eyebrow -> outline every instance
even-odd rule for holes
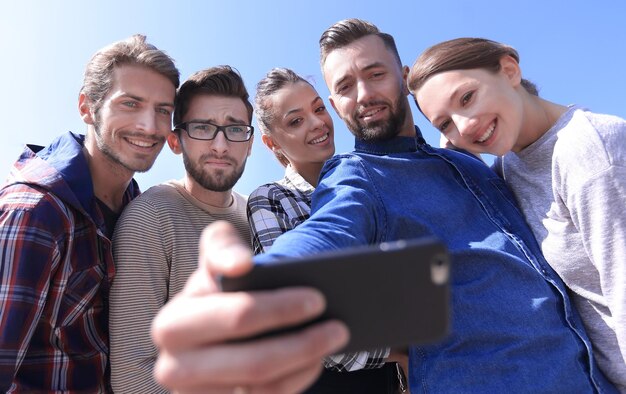
[[[361,71],[366,71],[379,67],[384,67],[384,64],[381,62],[374,62],[368,65],[367,65],[360,70]],[[337,86],[341,84],[346,80],[352,77],[349,74],[345,75],[335,82],[333,86],[333,89]]]
[[[143,97],[137,96],[133,94],[128,93],[124,93],[119,96],[121,98],[130,98],[139,102],[146,102],[146,101]],[[172,102],[163,102],[155,104],[158,107],[167,107],[174,108],[174,103]]]
[[[303,111],[303,109],[302,107],[298,107],[290,110],[286,112],[283,118],[287,118],[289,116],[294,113],[297,113]],[[315,104],[318,101],[323,101],[320,96],[316,96],[311,102],[311,105]]]
[[[460,85],[459,85],[454,89],[449,97],[448,102],[448,106],[452,106],[454,102],[460,93],[460,92],[466,88],[468,84],[470,84],[471,83],[467,82]],[[444,118],[447,116],[442,116],[440,115],[436,117],[431,121],[431,124],[435,125],[439,120],[440,118]]]
[[[365,71],[369,70],[373,68],[382,67],[384,67],[384,64],[381,62],[374,62],[362,68],[363,71]]]
[[[231,122],[227,124],[240,124],[245,125],[249,124],[246,121],[236,118],[232,116],[228,115],[226,118],[227,122]],[[207,118],[203,119],[197,118],[196,118],[186,121],[186,123],[195,122],[201,123],[205,123],[209,122],[212,123],[217,124],[216,120],[213,118]]]
[[[344,82],[348,79],[351,78],[351,75],[345,75],[342,77],[333,84],[333,90],[335,90],[337,86],[341,85]]]

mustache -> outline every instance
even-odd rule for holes
[[[139,138],[145,140],[151,141],[156,143],[160,143],[165,142],[166,138],[166,137],[162,136],[158,136],[151,134],[147,134],[140,132],[127,132],[123,134],[123,136],[129,138]]]
[[[230,156],[226,155],[218,155],[211,153],[208,153],[201,155],[200,160],[202,162],[212,159],[225,161],[231,164],[235,165],[237,164],[235,159]]]
[[[353,113],[357,116],[362,116],[360,115],[369,109],[369,107],[376,106],[385,106],[392,107],[391,104],[386,101],[382,100],[372,100],[363,105],[359,104]]]

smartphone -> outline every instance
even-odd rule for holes
[[[449,319],[449,284],[450,260],[445,245],[433,238],[411,239],[321,253],[303,258],[293,258],[277,261],[271,264],[257,265],[246,275],[238,277],[224,277],[220,279],[223,291],[253,291],[268,290],[291,286],[309,286],[319,289],[326,297],[327,308],[321,317],[307,324],[328,319],[342,320],[350,329],[350,341],[341,352],[348,352],[387,347],[401,347],[416,344],[426,344],[442,339],[448,333]],[[302,328],[303,324],[286,330]]]

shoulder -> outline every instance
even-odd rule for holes
[[[233,206],[233,210],[238,214],[243,215],[244,219],[246,216],[246,209],[249,197],[245,195],[243,195],[235,191],[232,191],[233,200],[234,200]]]
[[[39,186],[30,184],[22,184],[18,183],[5,186],[0,191],[0,223],[4,226],[9,226],[18,227],[43,234],[45,233],[62,235],[70,227],[68,223],[73,222],[73,212],[59,197]]]
[[[14,183],[3,187],[0,191],[0,210],[4,211],[11,210],[32,211],[43,212],[47,210],[54,211],[61,211],[66,217],[68,208],[61,198],[43,187],[34,184],[20,183]]]
[[[172,199],[175,195],[179,194],[174,183],[169,182],[156,185],[151,187],[141,194],[138,198],[149,200],[161,200],[163,199],[168,200]]]
[[[305,215],[308,217],[310,209],[310,196],[297,189],[293,189],[277,183],[264,185],[251,194],[248,201],[248,216],[252,217],[259,215],[266,217],[266,215],[274,216],[289,215],[294,215],[294,211],[297,216]]]
[[[233,198],[237,204],[241,204],[245,205],[249,197],[246,195],[244,195],[235,191],[232,191],[232,194]]]
[[[152,207],[165,205],[166,206],[176,206],[180,204],[180,200],[183,198],[173,185],[167,183],[156,185],[151,187],[134,199],[132,201],[125,210]]]
[[[177,215],[183,211],[185,200],[175,188],[167,183],[153,186],[131,201],[125,208],[120,216],[119,225],[127,225],[131,223],[138,225],[144,224],[148,222],[157,221],[159,217]]]
[[[47,190],[37,185],[22,183],[15,183],[4,186],[0,190],[0,207],[2,210],[15,209],[27,210],[32,209],[40,205],[43,201],[51,199],[52,197]]]
[[[287,193],[290,192],[288,188],[278,182],[274,182],[266,184],[260,186],[252,192],[248,198],[248,202],[261,200],[268,199],[272,200],[279,199]]]
[[[615,165],[620,166],[626,165],[626,145],[624,141],[626,137],[626,121],[616,116],[596,113],[583,110],[576,110],[569,121],[557,132],[557,138],[554,148],[553,160],[557,166],[574,166],[579,169],[594,173]]]
[[[365,159],[364,157],[369,155],[367,153],[353,152],[346,153],[336,154],[325,162],[325,166],[333,167],[340,166],[348,165],[352,165],[363,162]]]
[[[325,162],[321,172],[321,179],[333,178],[339,181],[346,176],[348,178],[356,176],[362,176],[367,174],[370,167],[376,166],[374,162],[379,157],[366,154],[362,154],[357,152],[353,152],[349,153],[343,153],[334,156]]]
[[[275,182],[260,186],[252,192],[248,198],[247,205],[248,214],[250,215],[263,210],[270,210],[274,212],[281,207],[281,201],[285,200],[286,193],[289,193],[288,189]]]

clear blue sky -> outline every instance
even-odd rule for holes
[[[0,15],[0,111],[4,139],[0,146],[0,178],[4,178],[25,143],[47,144],[53,137],[68,130],[83,133],[87,130],[78,115],[77,100],[85,64],[96,50],[112,42],[137,33],[145,34],[152,43],[168,52],[177,62],[183,80],[197,70],[220,64],[230,64],[240,71],[252,96],[256,84],[271,67],[288,67],[305,76],[310,76],[324,100],[328,95],[318,64],[318,38],[325,29],[338,20],[353,17],[369,20],[395,37],[403,62],[409,66],[423,49],[440,41],[461,36],[480,36],[504,42],[519,49],[524,76],[538,84],[542,97],[562,104],[579,103],[595,111],[626,117],[626,0],[529,0],[525,1],[453,0],[372,1],[368,0],[276,1],[147,1],[43,1],[23,0],[5,2]],[[283,169],[262,144],[258,134],[245,173],[234,189],[246,195],[259,185],[282,177]],[[182,177],[184,171],[181,158],[172,154],[166,146],[152,170],[136,176],[143,189],[169,179]],[[334,115],[337,152],[352,150],[353,139],[341,121]],[[431,143],[438,144],[438,134],[413,107],[415,120]]]

